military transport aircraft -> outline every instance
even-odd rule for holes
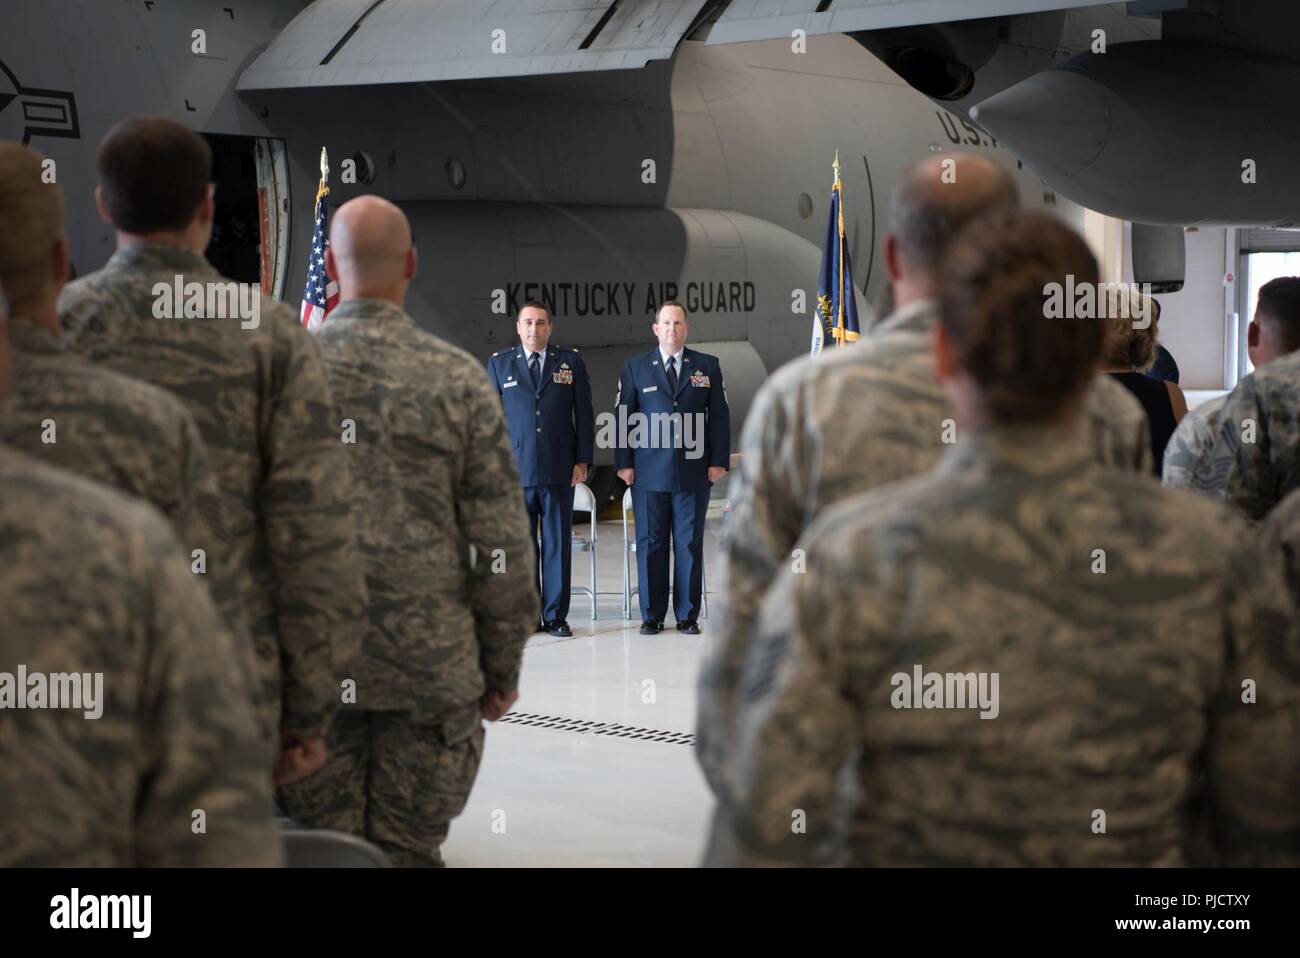
[[[421,271],[408,304],[417,322],[484,358],[512,340],[514,307],[537,297],[555,308],[558,341],[583,348],[602,408],[612,399],[621,358],[648,343],[653,306],[674,295],[692,311],[692,342],[722,357],[736,428],[767,371],[807,350],[833,156],[839,150],[853,260],[865,303],[886,286],[876,249],[887,224],[887,200],[899,169],[926,152],[984,150],[1017,174],[1026,202],[1072,210],[1075,202],[1113,216],[1156,225],[1221,224],[1287,226],[1300,222],[1300,181],[1290,173],[1299,135],[1285,108],[1300,95],[1300,9],[1285,0],[1149,0],[1111,5],[1088,0],[292,0],[7,0],[0,15],[0,136],[29,141],[53,158],[66,193],[74,263],[82,271],[99,267],[112,251],[112,235],[93,210],[94,150],[101,135],[122,116],[144,112],[172,116],[207,135],[216,153],[218,226],[209,255],[224,272],[296,304],[305,273],[321,147],[329,151],[333,204],[365,191],[383,194],[405,207],[421,250]],[[1181,245],[1180,229],[1143,234]],[[612,469],[602,469],[598,492],[608,493]]]

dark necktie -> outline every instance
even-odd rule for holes
[[[539,354],[532,352],[529,364],[529,369],[534,387],[538,386],[540,378],[540,371]]]
[[[675,394],[677,390],[678,382],[677,374],[675,366],[675,357],[671,356],[666,360],[666,370],[670,391]]]

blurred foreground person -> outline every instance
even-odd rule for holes
[[[961,436],[948,399],[934,378],[932,349],[938,310],[938,270],[952,236],[974,217],[1019,205],[1016,184],[1006,172],[982,156],[958,155],[923,159],[905,178],[893,200],[892,232],[885,237],[883,252],[897,310],[855,345],[789,363],[764,382],[755,399],[742,434],[740,468],[730,496],[731,510],[723,535],[726,607],[718,642],[709,651],[701,672],[696,757],[712,785],[730,744],[731,714],[741,668],[762,622],[759,611],[766,590],[782,567],[798,568],[801,558],[791,553],[799,536],[823,511],[846,497],[926,471]],[[1096,376],[1084,405],[1089,427],[1078,441],[1100,462],[1126,469],[1150,471],[1149,426],[1142,408],[1123,387],[1103,376]]]
[[[211,150],[201,136],[171,119],[136,116],[114,125],[99,146],[97,201],[102,218],[116,229],[117,250],[104,267],[66,286],[57,304],[70,347],[93,361],[170,390],[184,402],[198,424],[216,469],[233,546],[232,560],[244,576],[248,619],[257,655],[262,719],[268,736],[279,741],[276,781],[287,782],[311,773],[324,761],[323,735],[341,699],[340,671],[359,646],[366,597],[351,510],[353,496],[348,463],[319,352],[291,309],[252,286],[227,281],[204,258],[214,214]]]
[[[1216,503],[1095,462],[1080,434],[1083,399],[1103,346],[1101,320],[1044,318],[1044,289],[1050,283],[1098,282],[1098,266],[1081,238],[1046,214],[1005,214],[971,225],[952,245],[945,263],[941,319],[935,342],[935,369],[967,434],[927,475],[852,498],[824,514],[797,544],[807,557],[807,572],[783,571],[762,609],[760,639],[741,676],[736,748],[721,771],[720,812],[706,861],[715,864],[803,864],[836,860],[869,865],[1179,865],[1186,862],[1196,813],[1203,813],[1218,861],[1227,865],[1300,862],[1300,642],[1277,554],[1260,551],[1246,525]],[[836,787],[847,770],[861,795]]]
[[[63,226],[63,194],[58,184],[43,182],[44,156],[17,143],[0,143],[0,284],[9,291],[10,314],[8,336],[11,354],[11,390],[0,424],[0,441],[49,465],[57,466],[147,501],[168,516],[192,562],[192,569],[208,586],[231,631],[244,648],[243,665],[252,675],[253,657],[244,610],[243,577],[230,561],[230,543],[217,482],[197,427],[182,403],[169,392],[88,362],[65,348],[56,305],[68,271],[68,245]]]
[[[398,865],[442,865],[440,847],[469,796],[483,754],[483,718],[498,720],[515,700],[523,647],[539,616],[533,547],[502,406],[482,367],[471,355],[418,328],[402,307],[418,260],[407,219],[396,206],[376,196],[363,196],[341,205],[332,223],[325,268],[340,286],[340,303],[317,332],[343,423],[357,485],[355,510],[371,603],[363,646],[347,675],[355,685],[327,739],[330,756],[320,773],[279,792],[285,812],[302,824],[351,832],[381,846]]]
[[[257,726],[247,672],[237,665],[242,655],[166,520],[148,505],[0,446],[0,866],[82,867],[276,865],[281,861],[280,842],[272,821],[267,748]],[[0,408],[8,389],[8,352],[3,301],[0,295]]]
[[[1294,606],[1300,616],[1300,489],[1289,494],[1275,507],[1270,511],[1264,523],[1264,533],[1268,543],[1281,552]]]

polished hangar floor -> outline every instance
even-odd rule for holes
[[[697,671],[719,607],[712,603],[699,636],[685,636],[674,630],[671,613],[661,636],[641,636],[635,595],[630,620],[622,619],[622,526],[618,521],[598,523],[597,558],[598,619],[592,622],[587,597],[574,594],[569,619],[575,636],[561,639],[543,633],[530,638],[524,655],[519,701],[507,718],[488,727],[483,761],[474,790],[462,815],[454,821],[443,851],[447,864],[454,867],[693,866],[700,862],[713,802],[694,758]],[[715,499],[705,531],[706,584],[717,584],[717,547],[721,504]],[[573,584],[588,585],[589,554],[574,549]]]

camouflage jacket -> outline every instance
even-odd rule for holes
[[[1193,809],[1207,810],[1219,862],[1230,864],[1297,863],[1300,852],[1300,639],[1276,554],[1260,549],[1247,526],[1218,504],[1139,475],[1099,467],[1068,431],[1041,429],[968,434],[931,474],[851,498],[823,514],[797,545],[808,556],[805,573],[784,569],[762,608],[758,639],[741,675],[735,749],[725,756],[711,863],[814,863],[843,851],[857,865],[1183,865]],[[836,785],[839,772],[849,772],[859,793],[851,799]]]
[[[872,329],[870,336],[851,347],[793,362],[777,371],[760,389],[742,431],[740,468],[734,482],[723,540],[726,607],[718,641],[706,655],[701,674],[701,701],[697,724],[697,758],[711,784],[728,745],[730,722],[728,712],[745,654],[753,641],[761,598],[800,537],[821,511],[849,496],[927,471],[960,435],[946,395],[935,379],[932,346],[938,304],[924,300],[905,307]],[[1153,469],[1147,416],[1135,398],[1109,376],[1098,376],[1086,400],[1087,438],[1098,462],[1149,474]]]
[[[372,605],[363,646],[350,674],[357,680],[356,705],[368,709],[402,709],[437,718],[477,701],[486,689],[516,689],[524,641],[535,630],[539,609],[533,574],[534,555],[518,476],[500,402],[478,360],[420,328],[396,305],[373,298],[341,302],[317,333],[342,421],[353,431],[344,447],[353,459],[357,485],[356,516]]]
[[[1265,541],[1282,555],[1288,581],[1296,610],[1300,614],[1300,489],[1289,494],[1269,512],[1263,525]]]
[[[148,501],[170,519],[185,551],[192,555],[190,568],[206,582],[231,631],[249,651],[247,667],[252,670],[252,657],[244,606],[248,574],[232,562],[230,538],[215,474],[194,421],[181,402],[166,391],[95,365],[64,349],[58,332],[13,316],[7,324],[11,355],[11,387],[9,396],[0,403],[0,442],[42,461]]]
[[[60,315],[70,347],[94,361],[169,390],[181,398],[194,417],[216,467],[237,560],[250,570],[249,621],[259,660],[268,727],[307,736],[322,733],[341,700],[340,675],[360,642],[366,598],[352,515],[351,477],[319,351],[287,306],[269,298],[259,299],[257,319],[245,319],[215,296],[227,282],[198,254],[172,246],[140,245],[119,249],[104,268],[68,285],[59,300]],[[193,283],[213,295],[213,303],[197,303],[191,318],[164,318],[179,312],[171,294],[177,283]]]
[[[267,744],[258,728],[246,675],[235,664],[239,655],[208,594],[189,571],[189,561],[164,517],[145,504],[0,446],[0,778],[0,865],[77,867],[275,865],[282,859],[272,815]],[[54,702],[55,675],[68,697]],[[48,697],[39,709],[33,696],[44,685]],[[15,694],[25,696],[25,708],[16,708]]]
[[[1170,438],[1164,454],[1162,478],[1165,485],[1198,490],[1213,490],[1221,484],[1221,477],[1217,478],[1212,474],[1213,460],[1211,455],[1219,422],[1219,414],[1228,397],[1222,396],[1205,402],[1186,414]]]
[[[1220,410],[1217,430],[1208,468],[1212,481],[1210,489],[1228,500],[1250,519],[1259,520],[1290,491],[1300,487],[1300,351],[1275,359],[1244,378],[1227,398]]]

